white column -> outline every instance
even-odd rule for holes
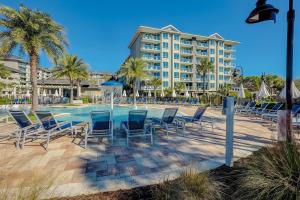
[[[39,88],[38,86],[37,91],[38,96],[40,96],[40,86]]]
[[[62,93],[62,89],[63,88],[59,87],[59,96],[63,96]]]
[[[15,86],[13,89],[13,95],[15,98],[17,94],[17,90]]]
[[[77,89],[78,96],[81,97],[81,87],[80,85]]]

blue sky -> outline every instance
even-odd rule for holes
[[[157,27],[161,27],[171,24],[183,32],[205,35],[209,35],[216,32],[228,39],[240,41],[241,43],[237,48],[237,57],[236,64],[243,66],[246,75],[259,75],[263,72],[277,74],[285,76],[286,40],[286,13],[288,6],[288,1],[269,0],[268,2],[280,9],[276,25],[272,21],[253,25],[248,25],[244,22],[250,11],[254,8],[256,0],[191,0],[187,1],[165,0],[155,0],[147,1],[133,0],[129,1],[123,0],[116,1],[86,0],[2,0],[0,3],[17,8],[20,3],[33,9],[38,9],[48,13],[59,23],[65,27],[70,46],[68,50],[71,54],[75,54],[84,59],[90,66],[93,71],[115,72],[129,54],[128,45],[138,26],[143,25]],[[299,19],[300,13],[296,13],[294,50],[294,78],[300,78],[300,21]],[[42,57],[41,64],[45,66],[51,66],[47,58]],[[300,2],[295,1],[296,12],[300,10]]]

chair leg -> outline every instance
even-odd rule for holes
[[[85,135],[85,143],[84,147],[86,150],[87,146],[87,142],[88,136],[88,132],[86,130]]]
[[[17,131],[18,137],[17,135],[17,139],[16,146],[18,150],[20,147],[20,142],[22,135],[22,131]]]
[[[47,150],[49,145],[50,139],[50,133],[52,132],[48,131],[47,135],[47,139],[46,150]]]
[[[28,132],[24,132],[22,144],[22,147],[21,147],[23,150],[25,142],[26,138],[26,133]]]

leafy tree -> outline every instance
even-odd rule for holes
[[[123,67],[122,65],[118,73],[118,76],[123,78],[127,84],[131,85],[133,89],[134,103],[135,106],[136,104],[136,93],[138,89],[137,86],[139,81],[147,78],[147,73],[145,70],[146,63],[141,59],[140,58],[136,58],[130,57]]]
[[[157,98],[157,93],[156,92],[158,88],[162,85],[162,83],[161,79],[155,78],[154,78],[150,80],[149,85],[153,86],[154,90],[154,97]]]
[[[46,55],[52,59],[55,59],[59,57],[63,54],[66,43],[63,27],[58,24],[47,14],[40,11],[34,11],[21,5],[18,10],[5,6],[0,7],[0,24],[1,28],[0,33],[0,56],[6,56],[12,53],[13,50],[19,47],[19,50],[24,54],[28,54],[31,73],[32,97],[32,110],[36,110],[38,105],[37,82],[37,69],[41,51],[43,51]]]
[[[60,78],[65,77],[69,79],[70,83],[70,102],[72,105],[73,101],[73,88],[75,83],[78,79],[78,77],[82,75],[83,72],[86,73],[87,67],[87,66],[82,59],[80,59],[76,56],[68,55],[70,54],[65,54],[62,58],[57,61],[56,65],[57,65],[53,71],[56,78]]]
[[[186,87],[185,83],[181,82],[178,82],[176,83],[174,88],[177,93],[179,93],[183,92],[186,88]]]
[[[200,75],[202,74],[203,78],[203,94],[205,94],[205,78],[206,76],[209,72],[214,70],[214,65],[211,61],[210,62],[208,58],[203,58],[205,59],[201,59],[200,64],[196,65],[196,70],[199,76]]]
[[[230,94],[230,89],[231,91],[232,87],[230,84],[225,84],[220,86],[218,91],[216,92],[223,96],[226,96]]]

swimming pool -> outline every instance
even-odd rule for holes
[[[89,114],[91,111],[104,110],[110,110],[110,106],[106,105],[93,105],[89,106],[75,108],[73,107],[44,107],[39,110],[45,110],[50,111],[55,114],[67,114],[58,117],[59,120],[74,121],[89,121],[90,119]],[[125,121],[128,120],[128,114],[130,110],[134,110],[135,108],[132,106],[115,106],[113,112],[114,127],[118,127],[119,126],[121,121]],[[161,118],[163,113],[164,109],[153,108],[139,107],[137,109],[144,109],[148,110],[147,117],[157,117]]]

